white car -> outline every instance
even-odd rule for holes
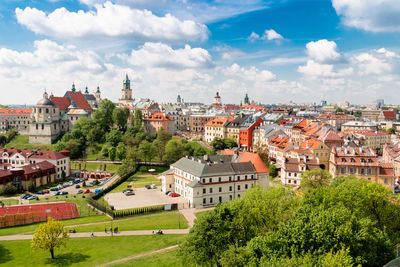
[[[152,184],[151,187],[152,189],[156,189],[158,187],[154,184]]]

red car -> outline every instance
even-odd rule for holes
[[[83,191],[84,194],[89,193],[90,193],[90,189],[85,189],[87,190]]]
[[[178,197],[181,195],[177,193],[173,193],[169,196],[174,197]]]
[[[45,194],[49,194],[51,192],[48,190],[43,190],[44,195]]]

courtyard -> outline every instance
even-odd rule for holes
[[[175,203],[188,205],[187,200],[182,197],[171,197],[164,194],[159,188],[155,189],[137,188],[134,191],[135,195],[126,196],[122,192],[108,193],[104,198],[107,202],[117,210],[124,209],[145,207],[158,205],[165,204],[171,204]]]

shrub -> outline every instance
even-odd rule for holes
[[[148,170],[147,166],[140,166],[139,171],[142,172],[147,172]]]
[[[27,188],[29,192],[35,193],[34,192],[36,191],[36,187],[34,183],[33,182],[29,182],[28,184],[28,188]]]
[[[17,193],[17,188],[15,186],[11,184],[7,184],[4,188],[2,193],[5,195],[12,195]]]

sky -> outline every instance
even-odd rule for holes
[[[34,104],[41,99],[44,90],[60,97],[75,84],[77,89],[83,91],[87,86],[92,93],[99,86],[103,97],[117,102],[120,97],[123,79],[128,73],[135,98],[149,98],[161,102],[175,102],[178,94],[187,102],[198,102],[211,103],[215,94],[219,92],[223,103],[239,104],[248,92],[250,99],[265,104],[295,102],[299,103],[326,100],[330,103],[346,101],[357,104],[369,104],[380,97],[387,103],[396,104],[400,102],[399,88],[400,84],[400,6],[397,0],[238,0],[78,0],[0,0],[0,104]]]

